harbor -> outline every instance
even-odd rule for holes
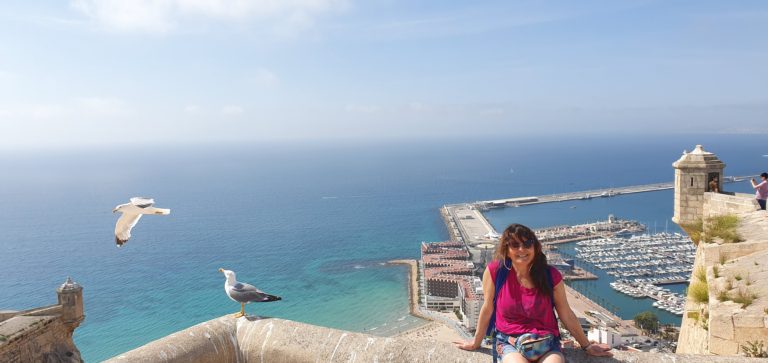
[[[543,226],[533,229],[542,241],[550,263],[578,272],[571,278],[564,272],[566,283],[586,298],[627,320],[641,311],[654,311],[663,323],[679,324],[681,310],[693,260],[694,246],[685,236],[673,233],[663,234],[649,233],[656,230],[656,222],[649,231],[646,225],[634,220],[619,218],[609,215],[607,219],[586,223],[565,225]],[[487,218],[486,213],[497,213],[501,209],[484,207],[478,203],[445,205],[441,210],[451,240],[465,244],[476,267],[475,274],[479,276],[481,267],[490,259],[499,237],[499,233]],[[581,212],[581,203],[602,205],[611,199],[607,197],[593,200],[581,199],[571,200],[558,210]],[[638,247],[626,253],[619,252],[622,248],[630,250],[630,246]],[[586,251],[595,251],[595,257],[586,256]],[[505,208],[517,214],[518,208]],[[642,254],[650,254],[651,259],[642,258]],[[553,208],[531,206],[534,210],[538,208]],[[638,198],[629,195],[624,198]]]

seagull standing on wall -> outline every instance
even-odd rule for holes
[[[221,268],[218,271],[224,274],[226,278],[225,285],[225,293],[234,301],[241,303],[241,311],[233,315],[236,319],[245,315],[244,307],[246,303],[255,302],[268,302],[281,300],[281,297],[267,294],[253,286],[249,284],[237,282],[235,272]]]
[[[138,197],[130,198],[130,203],[122,204],[117,206],[113,209],[113,213],[120,211],[123,215],[117,221],[115,229],[115,240],[117,247],[122,247],[130,237],[131,230],[137,223],[143,214],[153,214],[166,215],[170,214],[170,209],[162,209],[153,207],[154,201],[152,198]]]

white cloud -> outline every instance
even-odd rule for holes
[[[185,20],[241,21],[258,20],[258,24],[265,24],[277,32],[291,34],[312,26],[316,17],[325,13],[345,8],[347,0],[179,0],[71,0],[71,6],[104,27],[120,32],[168,33],[183,26]]]
[[[106,27],[113,30],[126,32],[133,31],[160,33],[168,32],[175,27],[175,20],[172,15],[174,11],[174,0],[132,0],[128,1],[118,0],[73,0],[71,4],[74,8]]]
[[[240,106],[236,105],[227,105],[223,107],[221,111],[223,115],[231,116],[235,116],[240,115],[244,113],[244,109]]]

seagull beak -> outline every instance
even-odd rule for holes
[[[224,269],[223,271],[223,268],[219,268],[218,271],[219,272],[223,273]]]
[[[112,213],[116,213],[117,211],[116,207],[115,209],[113,209]]]

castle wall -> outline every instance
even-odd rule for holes
[[[686,304],[686,311],[683,318],[676,353],[731,355],[739,355],[742,346],[749,342],[763,341],[768,344],[768,317],[765,312],[768,305],[768,286],[764,282],[768,280],[768,213],[760,210],[753,196],[746,194],[728,195],[724,194],[704,193],[703,215],[704,219],[720,215],[736,215],[740,221],[737,231],[745,241],[735,243],[699,243],[691,281],[697,280],[696,271],[702,268],[706,271],[709,298],[707,303],[697,303],[689,298]],[[731,296],[740,290],[756,297],[750,305],[743,306],[728,299],[720,301],[718,294],[727,290]]]
[[[56,316],[32,317],[36,320],[25,330],[8,338],[6,342],[0,343],[0,362],[14,363],[31,362],[81,362],[80,354],[72,339],[72,335],[67,326]],[[7,323],[13,323],[10,318]]]
[[[726,215],[732,215],[755,211],[759,209],[759,206],[753,195],[738,193],[734,195],[707,192],[703,194],[703,206],[701,216],[705,219],[715,216]]]
[[[322,327],[281,319],[250,317],[237,319],[226,316],[194,326],[115,357],[107,361],[111,363],[132,362],[152,362],[161,361],[170,363],[195,361],[204,363],[244,361],[287,363],[342,362],[449,362],[488,363],[491,359],[490,352],[486,350],[471,352],[460,350],[449,343],[417,341],[394,337],[381,337]],[[618,361],[641,363],[673,362],[682,363],[730,363],[743,362],[744,357],[723,357],[614,351],[614,358]],[[579,349],[563,349],[566,360],[571,363],[597,362]]]

